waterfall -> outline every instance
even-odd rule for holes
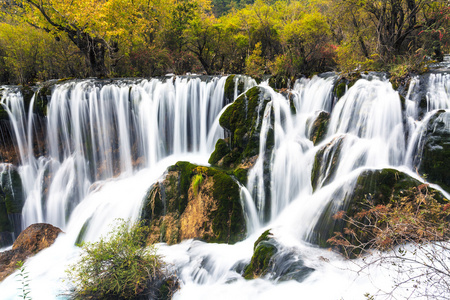
[[[107,180],[116,176],[126,177],[144,167],[151,167],[165,157],[175,154],[212,152],[216,140],[223,136],[223,131],[215,122],[224,105],[223,100],[223,93],[226,77],[203,81],[198,78],[177,78],[162,80],[157,79],[126,82],[105,83],[92,80],[74,81],[55,86],[47,110],[47,156],[35,157],[32,149],[34,116],[33,109],[34,97],[31,101],[28,118],[27,118],[22,95],[15,91],[6,91],[1,102],[10,118],[21,162],[21,174],[27,199],[23,212],[24,219],[23,228],[35,222],[48,222],[64,229],[73,210],[86,196],[92,183]]]
[[[448,115],[436,115],[438,110],[450,111],[450,76],[444,73],[433,73],[412,78],[402,97],[382,75],[365,76],[346,88],[345,93],[339,100],[333,91],[339,79],[337,75],[327,74],[297,80],[290,90],[279,92],[268,86],[267,82],[258,84],[262,98],[269,99],[257,117],[260,129],[258,156],[248,175],[247,185],[241,186],[241,202],[244,209],[248,232],[246,239],[233,245],[207,243],[197,240],[187,240],[175,245],[158,244],[159,252],[182,282],[181,289],[174,299],[288,298],[301,293],[305,298],[328,299],[344,297],[350,299],[364,299],[363,294],[376,291],[374,284],[386,287],[392,284],[380,270],[371,270],[371,274],[357,277],[353,264],[342,260],[338,255],[314,245],[322,225],[321,217],[326,210],[332,212],[342,207],[357,183],[358,176],[364,171],[391,168],[397,169],[423,182],[415,170],[424,143],[425,133],[433,120],[449,127]],[[22,181],[24,199],[22,227],[37,222],[49,222],[65,230],[55,244],[27,262],[32,281],[31,287],[33,299],[55,299],[64,287],[59,284],[68,264],[76,260],[80,250],[74,245],[81,235],[85,241],[94,241],[107,232],[115,218],[138,219],[143,197],[151,185],[160,179],[167,167],[182,159],[205,165],[218,139],[225,136],[218,120],[229,104],[223,94],[227,77],[200,78],[195,76],[157,79],[99,81],[90,79],[56,84],[53,88],[45,120],[45,149],[35,150],[39,121],[33,109],[35,98],[31,99],[28,109],[20,92],[13,88],[4,91],[1,103],[9,118],[20,162],[17,171]],[[241,273],[252,257],[254,242],[268,228],[273,233],[275,242],[279,248],[275,258],[279,263],[276,273],[256,280],[243,280]],[[257,83],[250,77],[235,75],[234,80],[234,99]],[[313,271],[305,278],[282,277],[289,266],[304,266]],[[10,298],[14,297],[16,285],[11,275],[0,286],[0,292]],[[8,167],[2,167],[1,173],[10,174]]]

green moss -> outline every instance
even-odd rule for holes
[[[248,169],[238,168],[233,171],[233,174],[242,185],[246,185],[248,180]]]
[[[442,110],[435,113],[429,121],[424,137],[423,151],[420,158],[419,173],[430,181],[439,185],[448,192],[450,192],[450,176],[448,176],[448,167],[450,164],[450,133],[447,129],[446,123],[450,123],[450,113]]]
[[[35,113],[39,115],[44,117],[47,116],[47,107],[49,102],[51,98],[51,93],[52,93],[50,85],[43,85],[37,92],[35,98],[34,106],[33,108]]]
[[[341,82],[337,84],[334,89],[334,93],[338,99],[342,98],[346,91],[347,85],[345,82]]]
[[[271,238],[270,230],[266,230],[257,240],[254,245],[254,252],[250,264],[246,266],[245,270],[243,275],[245,279],[254,279],[265,275],[269,272],[271,268],[272,258],[278,251]]]
[[[146,220],[146,223],[157,228],[157,233],[161,238],[160,240],[172,243],[179,242],[180,218],[185,211],[189,201],[194,201],[196,197],[203,195],[213,200],[215,208],[207,214],[208,221],[204,228],[211,226],[213,233],[198,237],[208,242],[227,243],[233,243],[241,240],[245,235],[246,226],[242,206],[240,200],[240,188],[231,176],[216,168],[200,166],[185,162],[178,162],[168,168],[168,173],[163,181],[152,186],[144,200],[144,204],[141,213],[141,219]],[[203,182],[213,183],[209,190],[205,188]],[[193,188],[193,193],[189,194],[189,188]],[[168,220],[162,218],[164,215],[169,216]],[[161,201],[160,209],[156,206]],[[168,231],[171,235],[167,236]]]
[[[235,81],[234,83],[235,77],[235,75],[231,75],[227,77],[225,84],[224,91],[224,95],[226,103],[231,103],[234,99]]]
[[[83,225],[78,235],[76,240],[75,245],[80,246],[82,246],[84,242],[84,237],[85,239],[86,232],[89,227],[89,224],[91,220],[91,218],[89,218]]]
[[[3,105],[0,105],[0,120],[9,120],[9,116],[7,112],[4,108]]]
[[[311,182],[314,192],[318,186],[319,182],[322,181],[322,186],[326,185],[334,179],[336,169],[343,143],[343,138],[341,137],[322,147],[316,154],[312,170],[311,178]]]
[[[319,114],[314,122],[311,130],[310,139],[314,144],[315,145],[319,144],[324,138],[326,135],[327,128],[330,118],[330,114],[327,112],[323,111],[319,113]]]
[[[226,156],[229,152],[230,154],[230,149],[228,145],[223,139],[219,139],[216,144],[214,152],[211,155],[208,161],[209,164],[216,165],[219,161],[219,160]]]
[[[28,115],[28,112],[30,105],[31,100],[34,94],[34,91],[28,86],[23,86],[21,90],[22,96],[23,96],[24,106],[25,111]]]
[[[0,200],[0,232],[12,232],[13,230],[12,225],[9,220],[7,210],[5,203],[5,202]]]
[[[272,232],[271,234],[270,229],[267,230],[261,234],[261,236],[255,241],[253,250],[255,251],[258,245],[263,241],[269,241],[272,236]]]
[[[228,159],[221,166],[229,168],[235,167],[241,162],[246,159],[254,156],[259,153],[259,135],[265,107],[271,98],[264,98],[264,95],[259,87],[254,87],[236,99],[233,104],[226,109],[219,120],[221,126],[230,134],[230,138],[226,141],[231,152],[225,155]],[[217,161],[221,159],[219,153],[215,150],[211,161]],[[273,133],[268,140],[268,144],[273,146]],[[221,144],[221,150],[226,150],[225,145]]]
[[[341,232],[346,239],[354,245],[360,245],[366,243],[368,238],[365,232],[362,231],[342,219],[336,220],[332,216],[339,211],[345,211],[347,217],[353,218],[359,213],[367,208],[367,203],[374,207],[381,205],[387,205],[391,203],[398,203],[403,199],[408,199],[413,202],[414,196],[414,192],[421,182],[400,171],[393,169],[384,169],[380,170],[370,170],[362,172],[357,179],[355,187],[352,193],[344,196],[341,203],[336,202],[332,203],[330,202],[323,211],[315,227],[312,239],[313,242],[323,247],[330,247],[331,245],[326,241],[333,236],[335,232]],[[434,198],[440,203],[447,203],[443,195],[437,191],[428,187],[428,192],[434,194]],[[347,228],[356,232],[356,237],[347,233],[343,228]],[[337,197],[343,197],[338,194]],[[337,250],[342,251],[339,247]]]
[[[286,89],[289,87],[289,83],[290,81],[288,77],[284,75],[274,75],[276,76],[271,76],[269,80],[269,86],[273,88],[274,89]]]
[[[215,236],[211,241],[214,242],[221,242],[234,243],[242,239],[245,235],[245,221],[242,208],[240,201],[240,189],[236,182],[228,175],[222,172],[217,171],[213,176],[214,183],[213,198],[217,200],[218,204],[218,208],[214,213],[212,221],[212,226]]]

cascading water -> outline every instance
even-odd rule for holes
[[[241,197],[246,215],[248,238],[234,245],[212,244],[190,240],[171,246],[159,244],[159,251],[181,279],[183,288],[174,296],[178,299],[228,299],[232,297],[247,299],[297,298],[299,294],[307,298],[332,299],[343,297],[351,299],[364,299],[364,294],[376,290],[373,285],[390,286],[379,270],[372,270],[370,279],[365,276],[356,278],[351,265],[329,251],[311,245],[323,208],[330,205],[337,209],[352,190],[356,179],[363,169],[398,168],[417,178],[413,165],[423,131],[436,109],[448,109],[450,104],[448,74],[430,74],[426,84],[419,78],[412,79],[403,111],[400,97],[387,80],[374,76],[358,80],[338,102],[332,91],[337,77],[332,75],[298,80],[288,96],[276,92],[264,83],[260,85],[266,99],[270,99],[261,115],[260,144],[258,159],[249,174],[247,187],[241,187]],[[65,267],[77,258],[79,251],[74,245],[82,230],[86,241],[93,241],[108,231],[109,225],[116,218],[137,218],[142,200],[151,184],[157,181],[167,167],[180,159],[205,164],[217,140],[225,134],[218,124],[218,118],[227,104],[223,93],[226,77],[203,81],[198,78],[178,78],[106,83],[89,80],[56,85],[47,109],[47,156],[35,157],[33,153],[33,113],[26,117],[20,94],[12,92],[3,96],[2,105],[6,107],[12,121],[21,160],[19,171],[27,201],[23,210],[23,227],[35,222],[49,222],[64,229],[65,233],[58,238],[55,244],[27,262],[33,299],[54,299],[65,289],[61,282]],[[277,254],[278,270],[271,277],[248,281],[242,278],[240,271],[251,258],[254,241],[270,227],[280,250]],[[306,278],[287,280],[281,277],[290,266],[307,267]],[[14,298],[17,284],[11,275],[0,286],[1,295],[9,299]],[[328,130],[321,140],[313,141],[316,120],[328,118]],[[324,162],[318,170],[315,179],[311,176],[317,158]],[[426,95],[426,107],[420,104],[419,90]],[[267,148],[269,132],[273,132],[273,148]],[[245,89],[257,84],[244,77]],[[240,92],[235,84],[235,99]],[[270,189],[265,185],[269,177]],[[242,79],[236,76],[235,83]]]

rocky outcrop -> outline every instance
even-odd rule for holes
[[[289,89],[290,87],[291,80],[288,76],[282,75],[274,75],[269,78],[269,86],[273,88],[274,89],[279,89],[277,90],[284,89]]]
[[[388,206],[395,208],[399,208],[406,206],[410,203],[416,205],[420,211],[421,207],[417,202],[421,194],[426,194],[443,207],[448,204],[448,200],[438,191],[433,189],[404,173],[394,169],[383,169],[379,170],[368,170],[363,172],[358,176],[353,191],[347,194],[335,193],[335,196],[342,195],[342,199],[333,199],[323,211],[313,231],[312,241],[323,247],[330,247],[334,245],[328,240],[333,237],[336,233],[341,233],[342,239],[355,246],[370,247],[369,240],[373,237],[368,234],[369,232],[361,229],[369,219],[364,219],[365,212],[373,208],[378,208]],[[362,216],[363,217],[357,227],[351,220],[359,219]],[[345,218],[336,217],[337,212],[341,212]],[[384,227],[382,221],[375,226]],[[337,251],[343,251],[343,248],[337,247]],[[430,215],[433,219],[436,215]]]
[[[168,169],[162,180],[151,187],[144,202],[141,217],[147,223],[150,228],[149,242],[163,241],[169,244],[177,243],[185,239],[198,238],[208,242],[233,243],[243,239],[246,230],[243,210],[240,200],[240,189],[238,184],[227,174],[214,168],[195,165],[187,162],[179,162]]]
[[[2,280],[14,272],[17,268],[17,263],[20,261],[24,261],[31,256],[52,245],[62,230],[49,224],[41,223],[37,224],[32,224],[22,232],[14,243],[11,251],[0,252],[0,281]]]
[[[326,185],[334,179],[336,174],[336,170],[340,156],[340,154],[345,137],[346,136],[342,136],[334,139],[329,143],[317,151],[314,162],[312,170],[311,179],[311,183],[314,191],[318,188]]]
[[[301,282],[315,270],[305,265],[303,261],[296,251],[291,249],[283,249],[280,245],[274,238],[269,229],[262,234],[254,244],[254,252],[250,262],[245,268],[243,275],[247,279],[255,279],[261,277],[269,277],[278,281],[294,280]]]
[[[209,163],[222,169],[239,180],[243,185],[247,185],[247,178],[249,169],[253,167],[258,158],[260,141],[260,134],[261,126],[266,105],[271,99],[269,94],[265,93],[263,89],[259,87],[254,87],[236,99],[225,111],[220,118],[220,124],[225,130],[227,138],[218,140],[214,151],[209,158]],[[269,129],[266,146],[266,154],[270,152],[274,144],[274,136],[273,129]],[[265,159],[267,170],[270,161]],[[267,186],[269,186],[270,178],[271,177],[267,176]]]
[[[324,111],[320,111],[317,115],[310,129],[309,136],[310,140],[316,145],[320,143],[325,138],[328,125],[330,119],[330,115],[329,113]]]
[[[254,279],[265,275],[269,272],[273,265],[272,257],[276,254],[278,250],[276,246],[271,233],[269,229],[262,234],[254,244],[254,252],[249,265],[246,266],[243,276],[247,279]]]
[[[450,176],[448,176],[448,169],[450,165],[450,113],[442,110],[435,113],[431,118],[428,123],[426,130],[423,135],[422,142],[419,146],[423,149],[418,158],[416,166],[420,174],[424,176],[428,180],[439,185],[447,191],[450,192]]]
[[[16,168],[11,165],[1,165],[0,168],[0,247],[4,247],[12,244],[13,240],[13,235],[17,237],[20,233],[21,212],[25,201],[23,191],[21,178]]]

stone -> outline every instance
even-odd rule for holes
[[[31,225],[24,230],[15,241],[11,250],[0,253],[0,282],[2,280],[14,272],[17,268],[17,262],[24,261],[42,250],[51,246],[62,231],[62,230],[49,224],[41,223]]]
[[[207,242],[226,243],[234,243],[244,238],[246,229],[243,209],[240,200],[240,189],[238,184],[230,175],[214,168],[195,165],[188,162],[180,162],[168,168],[162,180],[153,185],[148,191],[141,214],[141,219],[145,221],[150,228],[149,242],[166,242],[170,244],[178,243],[186,239],[196,238]]]

